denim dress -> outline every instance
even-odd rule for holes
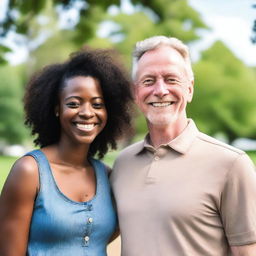
[[[105,167],[100,161],[90,158],[90,162],[93,166],[96,178],[96,194],[90,201],[84,202],[76,202],[66,197],[59,189],[54,179],[48,160],[42,151],[35,150],[25,155],[32,156],[37,162],[39,171],[40,189],[34,204],[33,214],[31,222],[27,251],[26,256],[106,256],[106,247],[108,242],[116,227],[117,221],[116,214],[112,203],[111,192]]]

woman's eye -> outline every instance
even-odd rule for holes
[[[94,103],[92,104],[94,108],[99,109],[104,107],[104,103]]]
[[[66,106],[70,108],[75,108],[79,107],[79,103],[75,102],[70,102],[66,103]]]

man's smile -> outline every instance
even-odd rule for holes
[[[175,103],[175,101],[167,101],[163,102],[151,102],[147,104],[149,104],[154,107],[167,107]]]

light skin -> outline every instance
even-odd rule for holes
[[[105,126],[107,121],[107,114],[101,89],[99,82],[95,78],[79,76],[67,80],[65,86],[60,95],[60,102],[55,111],[58,114],[61,125],[61,133],[60,140],[57,144],[48,146],[42,149],[49,161],[53,174],[55,180],[61,192],[72,200],[79,202],[87,201],[93,198],[96,192],[96,182],[93,168],[87,158],[89,147],[92,142]],[[27,246],[30,224],[34,203],[39,187],[38,167],[35,161],[32,157],[27,156],[19,159],[12,168],[3,189],[0,199],[0,256],[17,256],[25,255]]]
[[[178,136],[184,130],[187,125],[186,105],[192,101],[194,80],[189,75],[189,73],[186,69],[185,61],[179,52],[171,47],[162,45],[158,48],[148,51],[142,55],[139,61],[134,83],[134,88],[135,100],[138,106],[146,118],[151,142],[155,148],[159,147],[162,144],[166,144]],[[234,256],[256,256],[256,244],[249,244],[251,245],[235,246],[231,246],[231,251]]]
[[[193,92],[193,87],[194,81],[189,76],[185,69],[185,63],[183,57],[174,49],[166,46],[162,46],[156,49],[147,52],[139,59],[134,88],[135,88],[135,100],[141,111],[142,111],[146,118],[149,130],[151,142],[155,147],[167,143],[177,136],[183,131],[187,124],[186,107],[187,103],[192,100]]]
[[[236,246],[232,246],[231,249],[233,255],[236,256],[252,256],[256,255],[256,244],[249,244],[251,245]]]

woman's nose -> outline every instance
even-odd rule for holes
[[[78,113],[80,117],[83,117],[88,119],[89,118],[93,117],[94,115],[93,109],[89,105],[85,104],[86,105],[81,106],[79,110],[79,113]]]

